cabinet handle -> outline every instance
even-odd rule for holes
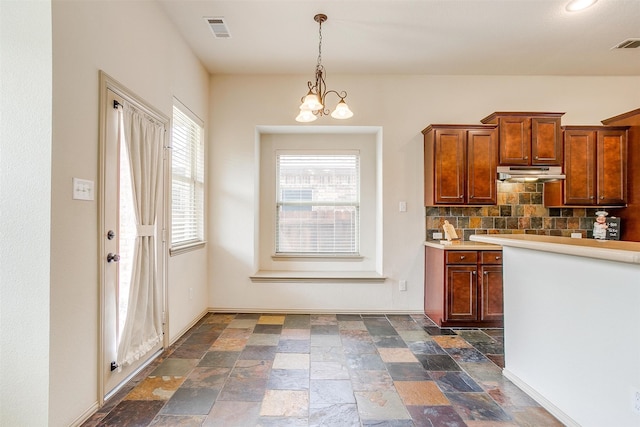
[[[594,196],[593,196],[588,197],[592,200],[593,198],[594,200]]]
[[[528,160],[528,156],[526,156],[525,155],[524,160]]]
[[[473,271],[472,274],[475,275],[476,275],[476,271]]]
[[[466,256],[462,255],[460,257],[461,260],[465,259],[465,257]]]
[[[534,158],[535,160],[539,160],[537,159],[540,157],[536,156]]]
[[[604,198],[604,196],[600,196],[600,199],[603,200]]]
[[[496,260],[500,260],[502,258],[500,256],[496,256],[495,258]]]
[[[459,195],[459,198],[462,199],[463,197],[463,195]]]
[[[484,272],[485,277],[487,274],[488,276],[488,272]]]
[[[473,199],[474,197],[474,195],[471,195],[470,198]]]

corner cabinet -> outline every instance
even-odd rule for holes
[[[425,296],[424,311],[439,327],[502,327],[503,323],[502,257],[502,250],[458,250],[440,249],[427,246],[425,250]]]
[[[563,158],[561,126],[561,118],[564,113],[509,112],[496,112],[481,120],[482,123],[498,124],[499,128],[499,166],[515,166],[562,165]]]
[[[424,130],[425,206],[442,205],[495,205],[497,201],[496,170],[497,166],[497,125],[431,125]]]
[[[545,183],[545,206],[625,206],[627,202],[627,127],[601,126],[563,126],[565,154],[564,169],[566,176],[565,182]]]

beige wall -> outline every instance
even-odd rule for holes
[[[0,91],[3,101],[0,107],[0,257],[3,261],[0,267],[0,426],[47,426],[49,410],[49,306],[51,130],[51,55],[51,6],[49,1],[30,2],[2,1],[0,5]]]
[[[98,401],[98,297],[99,263],[98,196],[93,202],[71,200],[71,181],[75,177],[96,181],[97,191],[99,163],[98,124],[99,69],[103,71],[171,118],[173,95],[204,119],[208,116],[208,75],[156,3],[152,1],[83,1],[53,0],[53,118],[51,282],[51,351],[50,426],[65,426],[94,409]],[[169,339],[174,339],[206,310],[206,249],[169,258]],[[188,288],[193,288],[194,297],[190,300]]]
[[[210,307],[227,310],[245,309],[271,311],[421,311],[423,306],[423,242],[425,235],[425,211],[423,207],[423,155],[421,130],[433,123],[476,123],[494,111],[564,111],[563,124],[599,124],[600,120],[640,107],[640,77],[586,77],[438,76],[355,76],[330,74],[329,88],[349,91],[348,103],[356,115],[345,123],[324,116],[310,125],[381,126],[383,135],[383,272],[389,279],[384,283],[252,283],[248,277],[255,272],[254,247],[256,200],[255,125],[294,125],[300,98],[305,94],[306,82],[311,76],[212,76],[211,81],[211,144],[209,193],[211,202],[209,220]],[[398,280],[407,280],[407,291],[398,291]],[[407,213],[398,211],[399,201],[407,201]]]

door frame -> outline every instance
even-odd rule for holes
[[[106,150],[107,108],[108,90],[112,91],[132,104],[137,108],[161,121],[164,125],[166,130],[164,138],[163,161],[163,212],[158,242],[162,244],[161,256],[157,260],[159,265],[157,278],[161,281],[163,312],[163,350],[169,347],[169,338],[168,333],[169,327],[167,271],[168,257],[167,227],[169,216],[168,188],[169,180],[169,169],[167,150],[169,145],[170,127],[170,118],[148,103],[100,69],[99,74],[99,175],[98,185],[99,189],[98,220],[98,253],[99,277],[98,300],[98,403],[101,408],[107,399],[107,395],[112,396],[130,379],[157,357],[160,353],[155,354],[145,363],[127,377],[122,383],[112,390],[105,390],[106,383],[104,373],[104,368],[108,362],[105,357],[105,305],[107,301],[105,297],[107,257],[104,244],[106,225],[105,213],[106,187]]]

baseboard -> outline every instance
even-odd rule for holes
[[[545,409],[560,421],[568,427],[580,427],[580,424],[574,420],[550,401],[543,396],[517,376],[505,368],[503,371],[503,376],[512,382],[533,399],[537,402]]]
[[[71,427],[79,427],[98,411],[99,407],[98,401],[94,402],[90,408],[89,408],[69,425]]]
[[[424,315],[423,311],[417,310],[367,310],[323,309],[314,309],[268,308],[243,308],[209,307],[208,310],[209,313],[266,313],[309,314],[379,314],[402,315]]]
[[[169,346],[169,347],[175,343],[177,341],[187,332],[194,326],[205,316],[210,312],[210,309],[204,309],[200,314],[196,316],[194,320],[188,324],[180,331],[177,334],[174,339],[170,339]]]

